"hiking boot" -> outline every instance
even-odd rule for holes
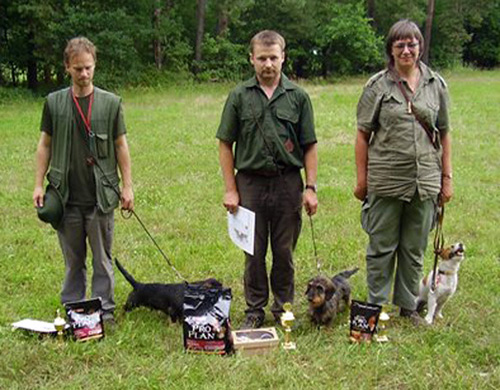
[[[419,313],[415,310],[406,309],[401,307],[400,312],[400,316],[404,318],[408,318],[415,327],[426,325],[425,319],[421,317],[420,317]]]
[[[254,314],[247,314],[243,323],[240,327],[240,329],[256,329],[262,327],[264,320],[263,316],[259,316]]]

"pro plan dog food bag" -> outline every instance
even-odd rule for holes
[[[376,330],[379,317],[382,307],[379,305],[353,300],[352,299],[350,317],[350,342],[371,342],[374,334]]]
[[[208,288],[197,285],[187,285],[184,297],[184,321],[183,325],[184,339],[184,346],[187,351],[193,352],[223,355],[232,352],[232,345],[230,323],[230,317],[231,289],[227,288]]]
[[[104,330],[102,318],[102,307],[100,298],[94,298],[96,299],[85,300],[66,303],[65,308],[69,323],[75,339],[77,341],[85,341],[93,339],[102,339],[104,336]]]

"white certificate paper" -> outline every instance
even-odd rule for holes
[[[228,229],[229,235],[234,244],[249,254],[254,255],[255,218],[255,213],[252,211],[243,207],[239,206],[236,213],[232,214],[228,212]]]

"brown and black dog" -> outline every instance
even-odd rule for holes
[[[130,293],[124,308],[126,312],[141,306],[162,311],[171,318],[172,322],[176,322],[178,320],[182,320],[184,312],[183,313],[184,292],[188,282],[167,284],[161,283],[141,283],[136,281],[124,268],[116,258],[115,260],[116,265],[127,281],[132,285],[133,289]],[[221,288],[222,284],[215,279],[211,278],[205,280],[194,282],[189,284],[202,285],[207,288]]]
[[[330,279],[324,276],[320,275],[310,280],[305,294],[309,302],[309,308],[308,313],[312,322],[319,326],[324,325],[329,325],[338,313],[342,312],[350,303],[350,297],[351,289],[348,280],[348,278],[357,272],[359,268],[354,269],[341,272]]]

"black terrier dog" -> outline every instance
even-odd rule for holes
[[[162,311],[174,322],[183,318],[183,310],[184,292],[188,282],[170,284],[158,283],[141,283],[136,281],[115,258],[116,265],[125,278],[132,286],[133,290],[129,295],[126,303],[124,307],[125,311],[130,311],[135,308],[143,306]],[[211,278],[204,280],[191,283],[208,288],[221,288],[222,284],[215,279]]]
[[[309,281],[306,293],[305,293],[309,302],[309,308],[308,313],[312,322],[319,326],[324,325],[329,325],[339,312],[343,311],[349,306],[351,289],[347,279],[358,271],[359,267],[354,269],[342,272],[330,279],[321,275],[314,278]]]

